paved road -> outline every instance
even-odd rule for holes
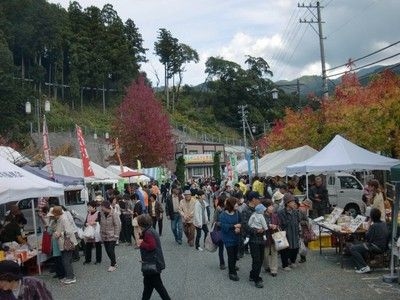
[[[191,299],[197,300],[224,299],[321,299],[386,299],[400,299],[400,285],[383,283],[381,277],[388,270],[378,270],[370,274],[363,275],[355,274],[351,262],[347,259],[345,263],[345,268],[341,269],[334,250],[325,250],[321,256],[318,251],[310,252],[307,262],[296,269],[288,272],[279,269],[277,277],[272,277],[265,273],[261,274],[264,280],[265,289],[257,289],[248,279],[251,262],[250,255],[246,256],[238,262],[240,282],[229,281],[226,271],[219,270],[217,253],[199,252],[184,244],[180,246],[174,242],[168,220],[164,220],[165,233],[161,238],[166,262],[166,269],[162,274],[163,281],[172,299],[186,300]],[[103,265],[82,265],[82,261],[74,263],[74,267],[78,283],[68,286],[64,286],[55,279],[45,270],[42,276],[53,293],[55,299],[103,299],[141,299],[142,286],[142,278],[140,270],[139,252],[131,247],[121,245],[116,248],[119,267],[117,271],[112,273],[106,272],[110,261],[103,250]],[[160,299],[156,292],[151,299]]]

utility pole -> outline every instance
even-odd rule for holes
[[[298,3],[298,7],[301,8],[307,8],[314,17],[316,20],[313,19],[309,20],[304,19],[304,20],[300,19],[300,23],[308,23],[313,29],[317,34],[319,37],[320,49],[321,63],[322,69],[323,91],[323,96],[325,101],[328,97],[328,83],[326,74],[325,53],[323,39],[324,41],[325,37],[323,37],[322,28],[322,23],[326,23],[321,20],[321,11],[322,6],[320,6],[320,2],[319,1],[315,4],[317,5],[311,5],[313,4],[306,5]],[[310,24],[316,24],[314,23],[318,23],[318,31]],[[311,10],[316,8],[317,10],[317,15],[315,15],[314,11]]]
[[[247,115],[247,110],[246,112],[247,105],[241,105],[238,108],[240,109],[239,112],[241,114],[242,126],[243,131],[244,147],[244,152],[245,158],[247,161],[248,169],[248,173],[250,179],[251,176],[251,167],[250,158],[247,152],[247,142],[246,133]]]

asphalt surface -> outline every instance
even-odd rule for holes
[[[208,299],[311,299],[386,299],[400,299],[400,285],[396,283],[387,284],[382,281],[382,275],[390,273],[387,269],[374,270],[371,274],[356,274],[350,258],[344,258],[345,269],[340,268],[339,258],[334,249],[324,249],[321,256],[318,251],[310,251],[306,263],[289,272],[278,269],[278,277],[272,277],[266,273],[261,274],[264,281],[264,289],[258,289],[248,279],[251,263],[251,258],[248,254],[238,262],[240,281],[234,282],[228,279],[227,270],[219,270],[218,253],[200,252],[184,243],[180,246],[174,241],[170,228],[170,221],[165,218],[163,235],[161,239],[167,268],[162,272],[162,280],[172,299]],[[116,249],[118,269],[111,273],[107,272],[109,260],[103,248],[103,261],[101,265],[82,265],[84,257],[73,265],[78,283],[66,286],[53,277],[46,268],[40,277],[44,280],[56,299],[141,299],[143,286],[139,260],[140,256],[139,251],[131,247],[121,244]],[[151,299],[160,299],[155,290]]]

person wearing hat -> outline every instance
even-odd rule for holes
[[[117,266],[116,261],[115,250],[116,242],[119,238],[121,227],[121,222],[119,217],[117,213],[113,209],[109,201],[103,201],[101,205],[100,220],[100,232],[101,238],[103,242],[105,250],[111,262],[109,269],[108,267],[108,272],[112,272],[116,270]]]
[[[265,245],[264,234],[265,230],[263,228],[259,229],[253,228],[249,226],[249,221],[251,216],[255,211],[255,207],[260,204],[260,193],[253,191],[248,194],[248,205],[243,210],[241,214],[241,228],[243,228],[243,234],[249,237],[249,244],[250,252],[252,259],[252,268],[250,272],[249,280],[254,282],[257,288],[263,288],[263,281],[260,275],[261,270],[263,262]]]
[[[20,266],[15,262],[11,260],[4,260],[0,262],[0,299],[5,300],[28,299],[53,300],[51,292],[47,288],[45,283],[41,280],[34,277],[23,277]]]
[[[286,232],[286,236],[289,244],[289,247],[280,251],[282,264],[282,268],[286,271],[290,271],[292,268],[296,267],[296,260],[300,245],[300,238],[299,240],[300,233],[299,231],[301,218],[299,212],[297,208],[296,199],[291,193],[285,193],[283,198],[284,204],[284,208],[278,211],[278,215],[281,229]]]
[[[174,235],[176,243],[177,242],[180,246],[182,243],[182,218],[180,213],[179,212],[179,208],[180,202],[182,199],[182,195],[181,195],[179,187],[176,185],[172,185],[172,192],[171,194],[167,196],[165,203],[165,209],[167,217],[171,222],[171,229]]]
[[[61,206],[54,206],[48,214],[49,217],[53,217],[56,221],[56,226],[55,231],[53,235],[57,240],[58,245],[61,252],[62,263],[63,263],[65,274],[65,278],[60,280],[63,284],[71,284],[76,283],[76,278],[75,278],[72,264],[73,256],[73,250],[65,249],[64,244],[65,238],[69,238],[74,245],[76,246],[78,243],[75,236],[75,229],[72,225],[68,217],[64,212]]]
[[[283,200],[284,195],[287,191],[287,187],[285,184],[281,184],[276,192],[273,194],[272,199],[275,209],[277,210],[284,207]]]
[[[183,230],[187,238],[187,241],[190,247],[194,246],[195,227],[193,224],[193,219],[196,200],[193,198],[190,190],[185,190],[184,195],[183,193],[184,197],[185,198],[180,201],[179,211],[182,217],[183,223]]]
[[[301,233],[301,241],[304,245],[304,250],[306,251],[299,251],[300,253],[300,258],[299,263],[305,263],[306,261],[306,257],[308,245],[308,243],[312,240],[316,238],[315,234],[314,234],[310,225],[309,219],[308,217],[309,211],[312,207],[312,201],[308,199],[304,199],[301,203],[298,204],[298,209],[300,214],[301,220],[300,219]]]

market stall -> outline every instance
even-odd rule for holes
[[[55,197],[62,196],[64,192],[64,186],[60,184],[41,178],[11,163],[2,157],[0,157],[0,204],[29,198],[49,197],[53,196]],[[27,259],[36,256],[37,266],[40,273],[40,249],[38,241],[34,204],[31,204],[34,223],[34,238],[31,242],[31,249],[25,253],[26,249],[19,249],[16,247],[10,247],[11,252],[4,256],[10,255],[22,263]]]

